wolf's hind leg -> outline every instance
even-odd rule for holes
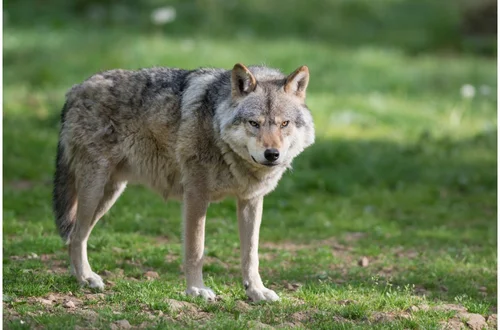
[[[110,181],[106,183],[107,179],[107,175],[94,175],[93,178],[89,178],[86,182],[82,182],[78,190],[78,203],[77,216],[75,226],[71,236],[71,242],[69,248],[71,263],[71,270],[73,274],[81,284],[102,290],[104,288],[104,284],[100,276],[93,272],[88,261],[87,252],[87,242],[90,234],[94,226],[97,222],[109,209],[114,203],[124,189],[126,184],[123,182],[119,183]]]
[[[95,213],[94,222],[94,226],[100,218],[106,214],[108,210],[112,207],[124,190],[125,190],[127,182],[119,182],[109,181],[105,186],[104,190],[104,194],[100,201]]]

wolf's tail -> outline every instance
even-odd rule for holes
[[[75,223],[76,219],[77,198],[74,173],[72,172],[64,154],[65,151],[63,145],[59,141],[57,150],[56,169],[54,178],[53,199],[53,209],[55,217],[55,221],[60,235],[68,245],[70,241],[70,235]],[[63,123],[66,109],[65,105],[62,117]]]

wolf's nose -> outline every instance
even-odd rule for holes
[[[277,149],[271,148],[273,149],[266,149],[264,153],[265,158],[269,161],[276,161],[279,157],[279,152]]]

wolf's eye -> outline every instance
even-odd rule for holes
[[[287,126],[288,126],[289,122],[290,121],[283,121],[281,124],[281,128],[283,128]]]
[[[260,125],[256,122],[254,121],[249,121],[250,125],[254,127],[259,128]]]

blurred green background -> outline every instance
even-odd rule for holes
[[[96,72],[115,68],[134,69],[153,66],[192,68],[207,66],[230,68],[236,63],[264,64],[290,72],[304,64],[309,66],[311,77],[307,100],[317,128],[317,142],[296,159],[293,171],[286,174],[275,191],[266,197],[261,242],[263,253],[273,257],[261,259],[263,275],[282,296],[307,302],[301,307],[278,305],[234,319],[230,305],[207,307],[215,316],[211,328],[241,326],[247,318],[275,325],[301,308],[320,307],[326,314],[311,321],[315,328],[331,329],[339,325],[338,316],[372,329],[370,315],[382,311],[404,310],[423,291],[433,303],[458,302],[487,317],[496,303],[497,131],[496,0],[420,0],[156,1],[8,1],[4,2],[3,170],[4,180],[4,294],[30,303],[8,305],[6,320],[13,320],[13,312],[27,315],[41,306],[31,305],[31,297],[76,290],[69,275],[43,273],[54,265],[44,260],[22,257],[33,253],[46,255],[67,267],[66,253],[53,224],[50,198],[60,114],[66,90]],[[123,316],[136,325],[142,320],[133,316],[142,302],[156,311],[159,292],[169,297],[182,290],[180,208],[176,202],[166,203],[144,188],[131,185],[90,237],[90,259],[97,271],[123,269],[125,276],[141,277],[145,270],[157,270],[165,281],[158,284],[142,281],[130,287],[126,279],[110,291],[127,301],[130,314],[113,314],[123,301],[108,300],[108,307],[99,310],[101,325]],[[212,286],[228,298],[244,299],[244,292],[232,289],[239,283],[237,230],[234,201],[228,200],[210,207],[207,224],[208,275]],[[397,323],[395,328],[433,328],[453,315],[428,312]],[[395,286],[413,285],[411,292],[394,291],[392,296],[371,277],[380,276]],[[74,324],[58,313],[36,319],[39,325]],[[286,279],[307,283],[299,292],[288,292],[282,284]],[[352,299],[354,303],[348,306],[332,305],[331,299]],[[357,259],[364,255],[371,260],[368,268],[357,267]],[[229,260],[230,268],[221,268],[214,260]],[[347,246],[339,256],[338,243]],[[295,250],[283,242],[298,244]]]
[[[206,0],[191,1],[169,0],[122,1],[108,0],[95,0],[55,1],[5,1],[7,26],[32,27],[61,30],[66,28],[79,29],[119,28],[129,33],[149,33],[156,32],[178,37],[207,36],[214,38],[263,38],[268,40],[288,38],[298,38],[347,46],[374,45],[406,50],[410,53],[433,51],[449,53],[460,51],[490,55],[494,56],[496,51],[496,0],[444,0],[440,1],[426,0],[311,0],[267,1],[263,0],[247,1]],[[175,17],[168,17],[165,25],[160,18],[156,22],[151,13],[166,6],[175,12]]]

